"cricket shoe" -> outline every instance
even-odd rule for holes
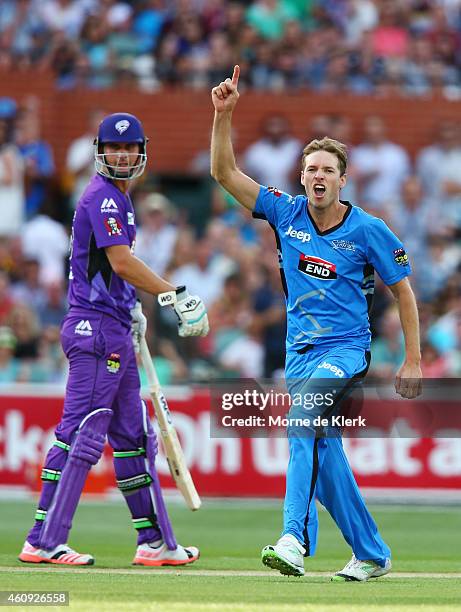
[[[199,549],[193,546],[185,547],[178,544],[175,550],[170,550],[165,543],[161,542],[157,543],[145,543],[138,546],[136,552],[132,565],[155,566],[177,566],[189,564],[197,560],[200,555]]]
[[[304,559],[305,549],[292,534],[286,534],[280,538],[274,546],[270,545],[263,548],[262,553],[262,561],[264,565],[277,570],[284,575],[303,576],[305,572],[304,567]]]
[[[34,547],[27,540],[18,558],[20,561],[28,563],[47,563],[76,566],[94,565],[94,559],[91,555],[78,553],[72,549],[66,544],[59,545],[50,551]]]
[[[369,560],[359,560],[353,554],[352,558],[341,571],[336,573],[330,580],[340,582],[349,581],[366,581],[370,579],[379,577],[389,573],[392,567],[391,560],[387,557],[384,568]]]

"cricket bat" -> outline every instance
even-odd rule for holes
[[[157,419],[166,456],[171,474],[175,482],[177,487],[183,496],[189,508],[194,511],[201,507],[201,500],[198,494],[191,476],[186,464],[182,448],[179,441],[178,436],[173,424],[171,414],[165,397],[161,390],[158,379],[146,341],[143,336],[140,341],[140,350],[141,358],[147,377],[151,397]]]

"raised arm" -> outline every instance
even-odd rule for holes
[[[237,87],[240,71],[240,67],[235,65],[232,79],[228,78],[212,89],[212,99],[215,111],[211,143],[211,175],[219,184],[249,210],[253,210],[259,193],[259,185],[252,179],[239,170],[236,164],[231,138],[231,130],[232,114],[239,96]]]

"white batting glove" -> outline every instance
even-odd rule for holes
[[[165,292],[158,295],[158,301],[161,306],[172,305],[179,319],[178,328],[178,333],[180,337],[198,336],[206,336],[209,331],[209,326],[207,312],[204,304],[199,296],[190,296],[185,286],[180,286],[174,291]]]
[[[135,307],[134,306],[130,311],[132,318],[131,328],[133,345],[136,353],[140,353],[140,345],[141,339],[145,336],[147,329],[147,320],[142,311],[141,301],[137,299]]]

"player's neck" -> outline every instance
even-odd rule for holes
[[[317,207],[312,206],[312,204],[308,204],[310,214],[316,225],[319,231],[324,232],[338,225],[343,219],[347,207],[339,201],[333,203],[332,205],[322,209]]]
[[[112,179],[112,182],[116,188],[120,190],[123,194],[127,193],[130,186],[129,181]]]

